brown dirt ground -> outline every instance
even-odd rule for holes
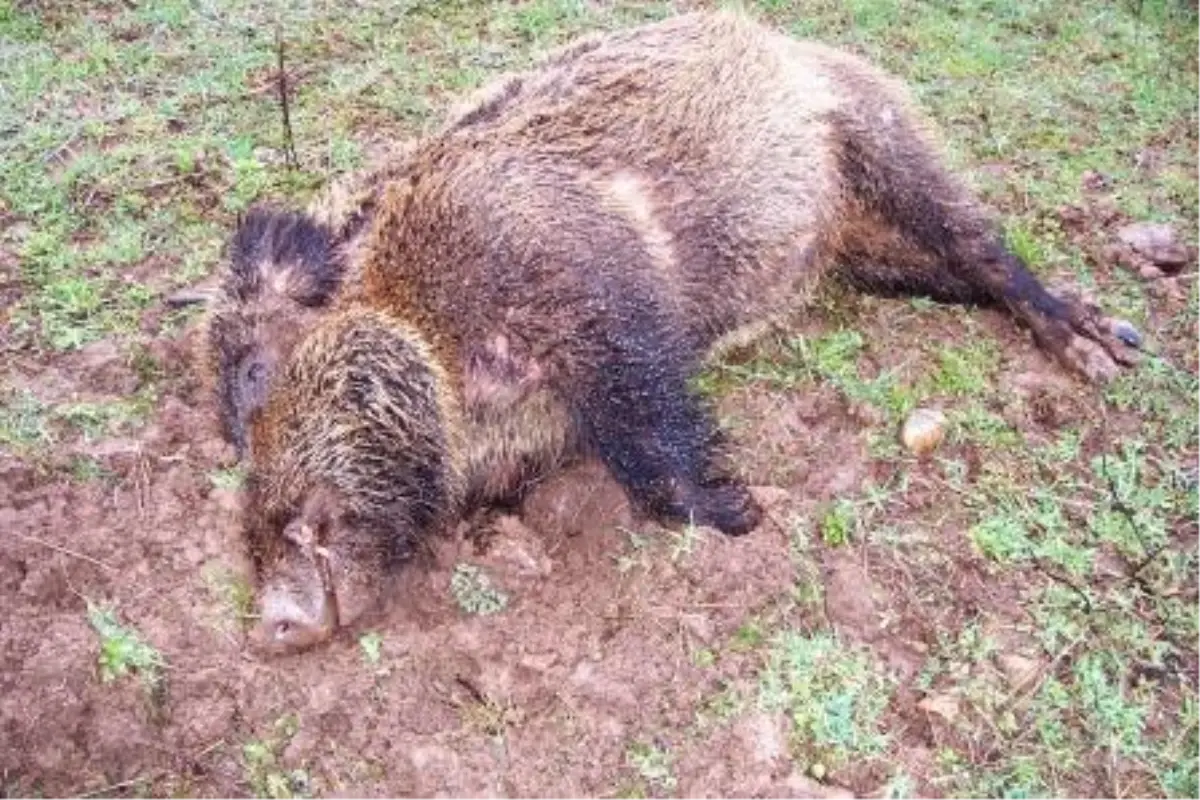
[[[790,520],[815,517],[824,504],[874,478],[864,422],[829,388],[794,393],[741,389],[722,400],[740,462],[770,514],[760,530],[737,541],[706,533],[689,553],[638,552],[622,529],[637,528],[621,492],[596,465],[586,464],[550,480],[532,495],[521,518],[501,515],[477,522],[489,535],[448,535],[398,578],[392,604],[370,627],[383,636],[381,663],[368,667],[352,635],[327,648],[284,659],[260,660],[247,649],[241,629],[207,577],[218,569],[245,571],[238,534],[239,493],[214,487],[208,475],[230,457],[213,430],[213,407],[190,373],[195,327],[150,353],[165,374],[165,390],[149,425],[133,436],[61,446],[41,460],[0,454],[0,668],[0,775],[8,793],[148,792],[156,794],[241,795],[251,791],[242,748],[248,740],[270,740],[278,720],[294,714],[296,733],[278,745],[279,770],[304,769],[321,795],[613,795],[634,784],[625,751],[633,740],[653,742],[674,754],[675,792],[686,796],[831,796],[879,791],[888,775],[850,765],[818,784],[791,759],[783,716],[748,709],[726,726],[697,723],[702,702],[728,683],[752,686],[758,656],[722,646],[748,620],[793,615],[792,622],[830,625],[848,640],[862,643],[901,680],[885,722],[899,742],[899,756],[923,793],[939,736],[937,721],[909,686],[938,630],[953,630],[984,606],[992,620],[1019,614],[1019,597],[1005,597],[966,542],[961,510],[927,535],[946,538],[941,563],[922,576],[861,548],[829,550],[813,537],[818,566],[808,578],[824,585],[824,619],[807,620],[788,603],[797,577],[789,552]],[[1026,430],[1078,416],[1079,385],[1050,364],[997,313],[963,312],[998,339],[1005,356],[999,379],[1045,410],[1015,421]],[[152,700],[135,678],[102,684],[97,673],[97,637],[88,624],[84,598],[115,602],[122,618],[163,654],[169,664],[164,691]],[[42,397],[126,397],[140,385],[137,373],[114,348],[99,344],[53,362],[15,365]],[[906,304],[869,301],[864,335],[891,337],[896,365],[921,356],[923,343],[963,335],[957,313],[917,317]],[[512,599],[502,614],[469,617],[457,608],[448,585],[460,560],[481,564]],[[76,482],[60,468],[73,451],[97,458],[113,475],[106,481]],[[705,648],[721,651],[720,677],[698,665],[694,654]],[[929,481],[928,503],[939,497],[932,470],[915,469],[913,482]]]

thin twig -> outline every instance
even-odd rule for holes
[[[95,558],[71,549],[32,536],[16,533],[16,537],[32,543],[37,544],[65,555],[86,561],[100,567],[113,572],[118,572],[117,568]]]
[[[1125,518],[1144,551],[1149,553],[1139,563],[1131,568],[1127,575],[1127,582],[1135,582],[1150,594],[1154,593],[1151,587],[1140,577],[1140,573],[1166,549],[1166,544],[1151,549],[1138,523],[1134,512],[1119,493],[1114,477],[1108,467],[1107,450],[1101,450],[1101,467],[1111,499],[1111,506]],[[1101,434],[1104,441],[1109,441],[1107,426],[1108,419],[1106,412],[1101,418]]]
[[[206,747],[194,756],[192,758],[193,761],[198,761],[220,747],[226,744],[225,739],[221,738],[212,744]]]
[[[1054,675],[1062,661],[1079,645],[1085,640],[1086,636],[1080,636],[1066,645],[1049,664],[1039,670],[1036,678],[1017,688],[996,707],[1001,710],[1015,710],[1040,690],[1048,678]],[[1036,730],[1035,726],[1027,725],[1012,739],[1005,741],[1003,736],[996,737],[983,757],[986,762],[999,750],[1002,744],[1011,750],[1017,744],[1026,739],[1031,732]]]
[[[77,795],[79,798],[88,798],[103,795],[109,795],[118,790],[129,787],[144,781],[153,781],[167,774],[167,770],[160,770],[147,776],[139,776]]]
[[[278,70],[277,78],[284,131],[284,148],[285,162],[290,169],[299,169],[299,163],[294,144],[293,130],[291,125],[287,81],[285,69],[284,46],[280,29],[277,25],[276,30],[276,39]]]
[[[1068,578],[1047,567],[1042,559],[1033,556],[1032,561],[1034,568],[1054,581],[1066,586],[1075,592],[1084,603],[1084,611],[1089,614],[1093,612],[1093,604],[1091,599],[1084,589]]]

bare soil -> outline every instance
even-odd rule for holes
[[[210,475],[232,458],[214,430],[215,409],[192,372],[196,327],[158,343],[149,356],[161,371],[164,390],[150,423],[133,437],[64,441],[37,457],[4,455],[0,467],[0,738],[0,771],[7,794],[141,793],[228,796],[261,791],[243,745],[268,742],[277,775],[303,770],[290,789],[321,794],[451,796],[670,794],[689,796],[823,797],[879,792],[889,776],[877,766],[850,764],[815,781],[790,750],[786,716],[749,706],[721,723],[704,716],[707,701],[731,685],[752,697],[762,654],[730,645],[748,621],[834,629],[845,641],[865,646],[897,681],[883,724],[899,744],[894,752],[922,794],[933,794],[934,750],[951,739],[943,707],[919,694],[913,683],[940,631],[958,631],[965,619],[983,616],[998,625],[1021,616],[1019,592],[996,577],[967,541],[965,512],[951,501],[935,530],[940,562],[892,560],[867,547],[825,547],[813,522],[834,498],[887,479],[867,450],[872,421],[827,386],[799,392],[734,389],[719,406],[733,439],[735,457],[767,511],[767,523],[740,540],[702,531],[694,541],[633,519],[622,492],[597,464],[584,464],[548,480],[527,499],[521,515],[485,514],[437,541],[398,577],[389,607],[365,626],[383,638],[379,663],[369,664],[352,632],[317,651],[270,661],[255,656],[214,575],[248,573],[238,532],[239,492],[215,487]],[[1029,412],[1011,421],[1024,431],[1054,430],[1084,414],[1078,397],[1089,390],[1048,362],[1001,314],[972,310],[962,313],[1003,348],[999,379]],[[139,372],[113,348],[100,344],[50,362],[15,365],[43,398],[125,398],[140,386]],[[168,662],[164,686],[151,693],[134,677],[103,683],[97,671],[98,638],[88,623],[86,600],[109,602]],[[963,337],[962,317],[951,312],[918,316],[905,303],[869,301],[863,335],[888,338],[889,369],[922,359],[926,343]],[[510,599],[502,613],[473,617],[455,604],[449,579],[460,562],[479,564]],[[674,786],[642,783],[626,756],[635,741],[670,753]],[[935,466],[909,463],[911,514],[954,497],[938,483]],[[803,523],[813,561],[798,580],[819,583],[824,603],[816,609],[793,602],[798,579],[791,538]],[[112,474],[99,480],[74,480],[64,466],[77,455],[90,455]],[[818,316],[804,324],[814,333],[832,324]],[[719,670],[704,664],[701,652],[717,653]]]

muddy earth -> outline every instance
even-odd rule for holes
[[[146,426],[127,438],[66,440],[36,456],[4,454],[0,474],[0,598],[0,768],[9,794],[144,793],[164,794],[537,795],[837,796],[882,790],[892,766],[847,763],[816,779],[790,746],[787,714],[756,707],[754,685],[764,666],[761,641],[774,629],[832,630],[847,643],[867,648],[897,687],[880,722],[892,735],[887,765],[902,764],[921,792],[939,793],[931,782],[938,717],[918,687],[918,674],[938,636],[982,615],[1003,627],[1023,616],[1018,589],[997,578],[965,539],[966,513],[943,491],[933,462],[872,460],[870,437],[896,438],[887,424],[823,384],[789,390],[746,387],[725,393],[718,406],[737,460],[767,512],[767,522],[746,538],[728,539],[707,530],[666,531],[632,517],[622,492],[597,464],[584,463],[543,483],[517,514],[483,514],[431,544],[397,580],[387,609],[327,647],[288,658],[260,659],[246,645],[245,562],[238,532],[240,492],[221,479],[233,456],[216,434],[211,400],[192,376],[195,324],[144,353],[166,390]],[[996,380],[1015,397],[1016,423],[1031,435],[1085,416],[1089,389],[1063,374],[996,313],[935,309],[916,316],[903,302],[852,301],[866,335],[889,330],[900,339],[952,340],[965,332],[996,339],[1005,352]],[[814,531],[814,521],[833,500],[885,480],[889,471],[906,473],[913,485],[891,521],[935,519],[937,565],[923,572],[868,541],[833,547]],[[138,389],[140,369],[101,343],[48,364],[25,365],[41,392],[118,398]],[[105,679],[101,636],[89,621],[89,608],[109,608],[166,662],[153,682],[137,673]],[[505,602],[497,613],[482,613],[451,586],[462,564],[478,568]],[[881,351],[880,369],[903,369],[923,351],[899,346]],[[670,755],[664,776],[636,759],[640,747]],[[817,310],[799,333],[816,336],[839,323]],[[84,454],[104,469],[85,480],[71,470]],[[751,699],[722,715],[719,699],[740,695]],[[971,459],[969,443],[945,451]],[[949,498],[949,506],[933,517],[924,512]]]

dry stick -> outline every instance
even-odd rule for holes
[[[285,162],[289,168],[298,169],[299,163],[295,148],[290,116],[284,55],[284,47],[280,29],[277,25],[276,30],[276,39],[278,70],[278,86],[284,131],[285,144],[284,148]]]
[[[65,555],[86,561],[100,567],[113,572],[118,572],[116,568],[104,562],[79,552],[32,536],[16,533],[15,536],[26,541],[37,544]]]
[[[1152,548],[1148,546],[1147,540],[1137,522],[1135,515],[1118,491],[1114,477],[1108,468],[1107,451],[1101,451],[1101,466],[1111,498],[1113,508],[1124,517],[1143,548],[1148,554],[1129,571],[1126,582],[1135,582],[1150,594],[1157,594],[1139,574],[1166,549],[1167,544]],[[1108,442],[1108,419],[1106,411],[1102,416],[1102,437]]]
[[[1039,671],[1035,679],[1031,680],[1024,687],[1018,687],[1006,698],[1001,703],[997,708],[1007,710],[1015,710],[1040,690],[1048,678],[1053,676],[1064,659],[1079,645],[1085,640],[1086,636],[1080,636],[1066,645],[1055,657],[1052,661]],[[1009,749],[1026,739],[1029,734],[1035,730],[1035,726],[1027,725],[1012,739],[1006,743]],[[1000,747],[1002,737],[997,737],[984,756],[984,760],[989,759]]]
[[[168,770],[163,769],[146,776],[139,776],[77,795],[79,798],[89,798],[101,795],[109,795],[117,790],[126,788],[144,781],[153,781],[167,774]]]

